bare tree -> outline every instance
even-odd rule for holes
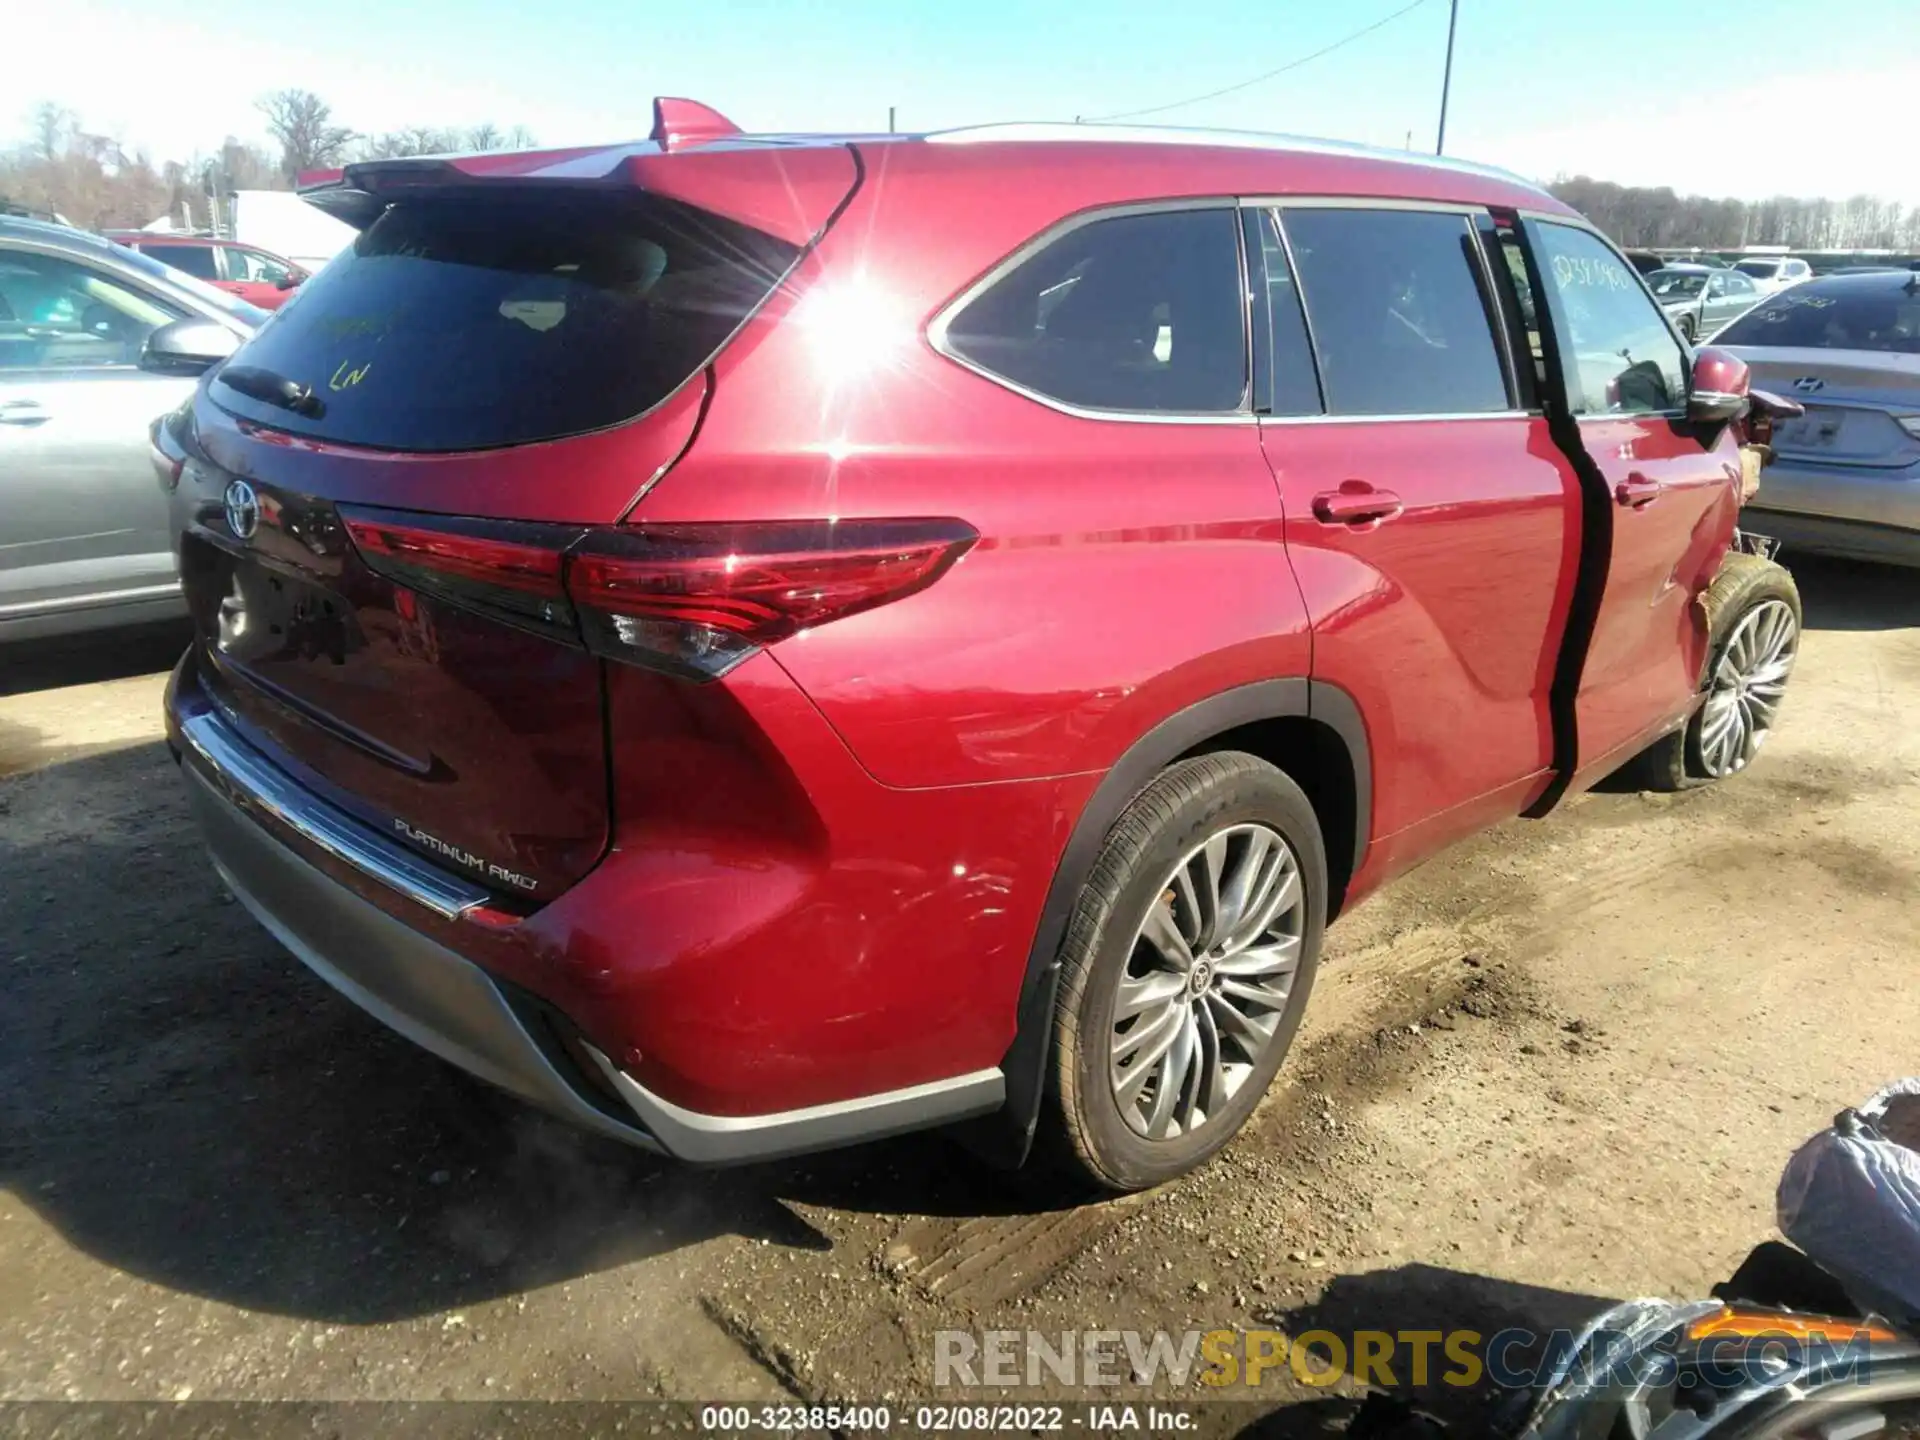
[[[76,128],[76,117],[69,111],[52,102],[42,102],[33,110],[33,151],[42,161],[53,162],[61,157],[66,137]]]
[[[518,125],[507,131],[490,121],[465,130],[416,126],[362,138],[356,149],[357,158],[378,159],[430,155],[467,153],[530,148],[534,142],[526,128]]]
[[[281,147],[281,172],[290,183],[303,171],[337,164],[354,138],[352,130],[333,124],[331,106],[312,91],[285,88],[263,98],[258,106],[266,117],[268,130]]]

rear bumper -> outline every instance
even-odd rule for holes
[[[1743,511],[1741,527],[1809,551],[1904,564],[1920,564],[1920,465],[1899,469],[1821,463],[1817,459],[1796,454],[1779,457],[1762,472],[1759,492]]]
[[[1901,565],[1920,566],[1920,516],[1913,525],[1881,523],[1805,511],[1769,508],[1755,501],[1742,511],[1741,528],[1780,541],[1787,549],[1789,562],[1792,550]]]
[[[1004,1080],[998,1068],[832,1103],[762,1115],[709,1115],[686,1109],[652,1093],[583,1040],[578,1047],[602,1073],[588,1077],[544,1020],[541,1004],[329,876],[294,847],[311,847],[447,919],[485,902],[484,890],[436,869],[300,787],[248,744],[214,708],[181,699],[178,677],[169,697],[170,731],[180,755],[191,802],[218,871],[243,905],[295,956],[376,1019],[468,1072],[580,1125],[637,1146],[695,1163],[738,1163],[848,1144],[991,1112],[1004,1101]]]

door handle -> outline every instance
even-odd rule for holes
[[[51,418],[51,414],[39,402],[30,400],[0,402],[0,424],[30,426],[44,423]]]
[[[1397,495],[1389,491],[1376,489],[1364,481],[1350,480],[1342,483],[1339,489],[1316,494],[1312,501],[1313,514],[1323,523],[1357,525],[1390,519],[1402,513],[1404,505]]]
[[[1614,492],[1616,504],[1633,509],[1641,509],[1658,499],[1664,488],[1661,482],[1634,471],[1617,484]]]

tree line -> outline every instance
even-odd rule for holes
[[[366,134],[338,121],[330,104],[313,91],[283,88],[258,101],[268,144],[230,136],[201,155],[155,162],[148,153],[86,128],[75,114],[49,101],[33,109],[26,141],[0,153],[0,202],[59,214],[88,229],[138,227],[165,213],[178,214],[184,201],[197,218],[207,215],[207,197],[245,189],[290,188],[296,174],[355,160],[532,147],[536,142],[525,127],[486,123],[468,129],[423,126]],[[1920,253],[1920,208],[1863,194],[1842,200],[1779,197],[1754,202],[1678,194],[1672,189],[1628,186],[1580,175],[1555,179],[1547,188],[1624,246],[1733,249],[1752,244],[1782,245],[1794,249],[1889,249]]]
[[[363,133],[337,121],[330,104],[312,91],[286,88],[263,97],[258,103],[269,144],[227,135],[216,147],[186,158],[155,161],[148,151],[128,147],[116,137],[92,131],[71,111],[49,101],[33,108],[25,141],[0,152],[0,204],[55,214],[89,229],[137,228],[164,214],[179,214],[183,202],[198,220],[207,216],[209,198],[247,189],[289,189],[298,173],[361,159],[528,148],[538,143],[525,127],[486,123],[469,128],[419,126],[381,133]]]
[[[1920,252],[1920,205],[1909,208],[1898,202],[1861,194],[1842,200],[1781,197],[1752,201],[1677,194],[1672,188],[1628,187],[1582,175],[1554,180],[1547,188],[1624,246],[1735,249],[1748,245],[1780,245],[1796,250],[1888,250]]]

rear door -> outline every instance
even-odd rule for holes
[[[1702,672],[1707,635],[1695,599],[1707,587],[1728,547],[1737,511],[1739,475],[1737,443],[1726,426],[1701,429],[1685,421],[1688,356],[1632,269],[1602,237],[1576,223],[1528,220],[1523,225],[1548,291],[1542,313],[1552,318],[1567,393],[1584,450],[1606,485],[1608,533],[1587,538],[1607,559],[1604,586],[1576,701],[1578,738],[1576,785],[1605,773],[1690,713]]]
[[[1262,443],[1283,495],[1289,549],[1314,625],[1314,676],[1349,691],[1366,716],[1377,770],[1375,832],[1401,864],[1503,815],[1517,814],[1546,783],[1554,746],[1547,698],[1565,618],[1578,521],[1578,485],[1532,400],[1531,376],[1511,372],[1509,330],[1491,285],[1479,232],[1487,217],[1469,208],[1290,203],[1258,213],[1254,241],[1265,258],[1273,361]]]
[[[175,588],[166,504],[149,459],[148,424],[191,394],[193,380],[148,374],[137,367],[141,346],[153,328],[186,315],[186,309],[115,272],[64,255],[0,242],[0,621],[127,600],[163,597]]]

